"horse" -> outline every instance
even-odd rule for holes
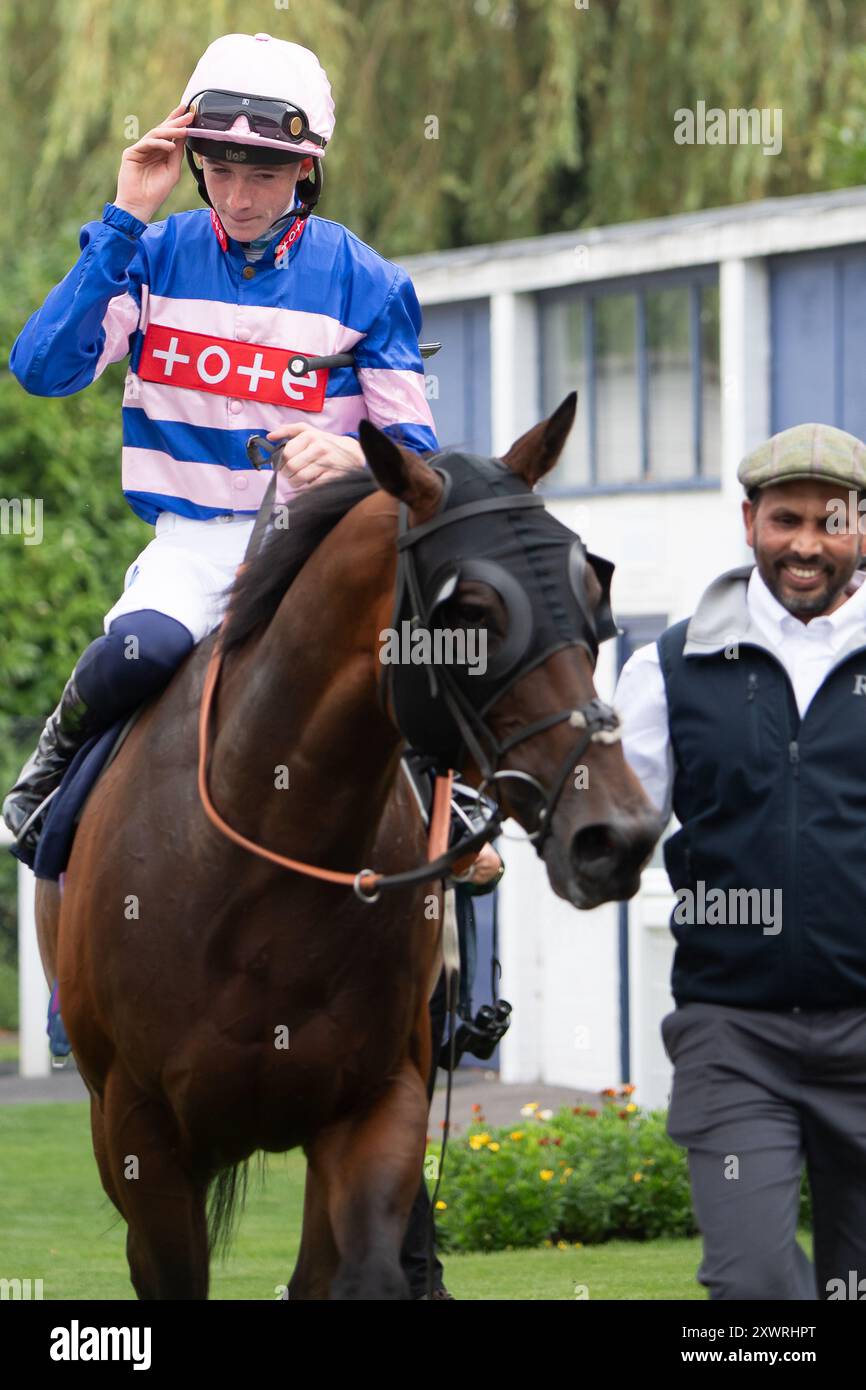
[[[275,528],[232,586],[224,627],[203,640],[143,713],[86,802],[63,885],[38,881],[38,933],[46,974],[58,980],[66,1030],[90,1099],[93,1149],[104,1191],[126,1222],[130,1279],[139,1300],[207,1299],[211,1255],[228,1242],[241,1209],[250,1157],[301,1147],[307,1160],[302,1236],[288,1299],[397,1299],[409,1297],[398,1256],[423,1169],[431,1053],[428,1001],[441,963],[441,881],[415,879],[374,894],[289,871],[226,837],[204,811],[197,779],[196,737],[205,674],[217,646],[222,663],[207,770],[212,803],[247,841],[335,871],[373,865],[379,881],[425,863],[425,830],[417,801],[400,766],[406,738],[395,717],[393,694],[381,699],[381,636],[393,615],[400,515],[408,541],[435,523],[450,483],[448,451],[419,457],[365,421],[359,434],[369,469],[300,491],[290,503],[288,529]],[[576,727],[591,785],[579,790],[563,775],[549,805],[543,856],[553,889],[580,908],[633,895],[662,825],[624,760],[610,716],[599,721],[588,629],[603,603],[603,585],[587,565],[578,589],[584,625],[515,679],[486,712],[484,726],[511,749],[494,774],[503,812],[534,829],[534,786],[546,794],[552,769],[572,768]],[[511,492],[538,501],[527,562],[536,564],[546,539],[577,538],[546,512],[534,486],[558,459],[576,411],[574,394],[495,461],[462,457],[464,469],[504,477]],[[507,641],[511,607],[491,585],[455,574],[441,612],[490,636],[493,649]],[[460,774],[477,786],[484,780],[482,753],[464,756]],[[500,499],[489,518],[497,533],[516,517]],[[440,548],[458,550],[458,526],[439,530]]]

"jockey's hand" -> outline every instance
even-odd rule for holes
[[[181,104],[171,112],[164,121],[123,152],[114,203],[145,222],[149,222],[176,185],[180,177],[186,136],[185,127],[194,121],[194,112],[185,112]]]
[[[366,460],[359,442],[349,437],[325,431],[304,422],[296,422],[271,431],[266,437],[271,442],[287,441],[282,452],[280,469],[288,475],[293,486],[298,487],[330,480],[347,470],[365,466]]]

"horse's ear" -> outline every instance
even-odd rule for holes
[[[549,418],[534,426],[517,440],[503,457],[503,461],[532,487],[553,468],[558,460],[574,421],[577,405],[577,392],[573,391],[566,397]]]
[[[363,418],[359,423],[359,440],[369,467],[380,488],[409,506],[413,513],[423,513],[438,506],[443,486],[441,477],[413,451],[401,448],[397,443],[367,420]]]

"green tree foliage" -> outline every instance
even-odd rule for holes
[[[67,399],[44,399],[28,396],[5,366],[0,370],[0,475],[3,498],[34,499],[41,504],[43,540],[29,545],[25,537],[10,530],[0,538],[0,593],[4,598],[0,637],[0,717],[45,715],[55,706],[62,684],[84,647],[102,631],[101,617],[120,592],[126,567],[153,533],[127,508],[119,488],[120,446],[120,407],[124,367],[110,368],[92,387]],[[32,250],[13,267],[0,300],[0,337],[7,352],[22,322],[21,305],[35,303],[69,266],[70,248],[53,242],[42,255]]]
[[[178,7],[161,0],[80,0],[61,6],[47,0],[8,0],[0,12],[0,102],[6,138],[6,199],[0,211],[0,236],[33,237],[32,227],[94,217],[113,195],[120,152],[174,106],[201,51],[221,33],[262,28],[316,49],[329,73],[336,98],[337,128],[325,162],[327,178],[322,210],[392,255],[620,221],[823,187],[861,174],[863,162],[840,157],[863,149],[862,107],[866,6],[835,0],[591,0],[573,0],[448,0],[441,6],[412,0],[282,0],[251,10],[249,0],[217,0]],[[681,146],[673,140],[674,112],[701,100],[709,107],[782,109],[784,142],[780,155],[766,156],[758,146]],[[197,205],[192,182],[186,175],[165,211]]]

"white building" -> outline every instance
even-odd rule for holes
[[[611,698],[618,669],[633,649],[693,610],[702,590],[720,572],[752,558],[744,543],[736,468],[743,455],[773,432],[809,420],[827,421],[866,438],[866,394],[861,387],[866,338],[866,189],[857,188],[405,259],[424,307],[424,337],[443,341],[430,384],[440,440],[497,456],[576,386],[580,393],[579,418],[565,456],[546,488],[552,509],[596,551],[615,562],[614,610],[625,635],[602,649],[596,684],[603,698]],[[670,1075],[657,1024],[673,1004],[668,990],[673,944],[667,925],[672,899],[663,867],[647,869],[639,896],[582,914],[555,897],[531,848],[507,846],[508,869],[499,898],[503,993],[514,1005],[514,1023],[501,1048],[501,1076],[595,1089],[631,1080],[644,1105],[665,1104]],[[481,941],[477,998],[483,1000],[486,969]]]

